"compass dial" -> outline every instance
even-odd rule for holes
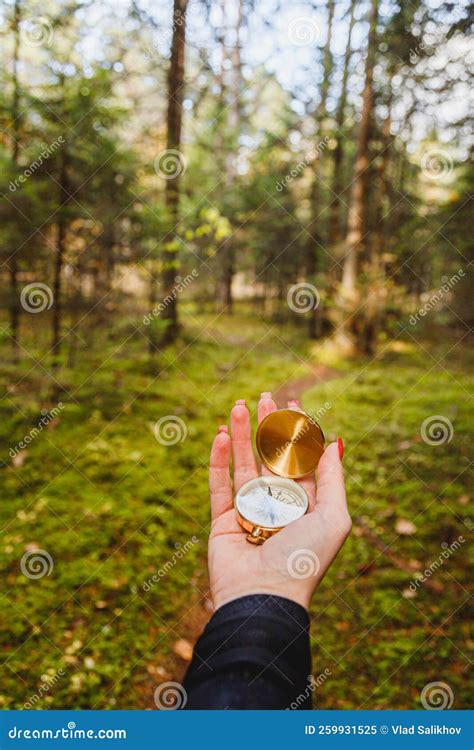
[[[243,485],[237,494],[235,501],[236,510],[243,518],[256,526],[277,529],[281,528],[298,519],[306,513],[308,506],[308,495],[302,487],[292,480],[274,476],[264,476],[251,480]]]

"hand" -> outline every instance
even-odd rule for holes
[[[289,525],[260,545],[253,545],[246,540],[246,533],[237,521],[233,501],[233,493],[229,470],[230,456],[232,450],[234,490],[236,494],[242,485],[259,474],[252,447],[250,415],[244,401],[238,401],[231,411],[231,437],[225,427],[221,427],[212,447],[210,465],[210,484],[212,523],[209,545],[209,566],[212,597],[215,608],[241,596],[260,593],[273,594],[293,600],[308,609],[312,594],[340,549],[351,529],[351,521],[347,507],[342,467],[337,443],[330,444],[319,461],[317,489],[314,474],[297,480],[309,495],[309,508],[307,514]],[[270,393],[262,394],[258,407],[258,422],[277,408]],[[272,475],[271,471],[262,465],[261,475]],[[288,402],[289,408],[297,408],[297,402]]]

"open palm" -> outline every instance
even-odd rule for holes
[[[212,445],[210,467],[210,484],[212,524],[209,546],[209,565],[211,588],[215,609],[240,596],[261,593],[272,594],[292,599],[308,609],[312,594],[341,547],[351,528],[351,522],[347,507],[341,461],[337,443],[329,444],[318,465],[318,485],[313,474],[298,480],[310,497],[308,513],[273,536],[262,545],[250,544],[236,517],[233,498],[243,484],[261,474],[273,474],[264,466],[258,470],[253,451],[250,415],[244,401],[237,401],[231,412],[231,434],[222,426]],[[258,405],[258,422],[277,408],[270,393],[263,393]],[[230,474],[231,452],[233,465],[233,489]],[[299,408],[297,402],[288,402],[288,408]]]

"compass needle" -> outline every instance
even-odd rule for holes
[[[251,480],[241,487],[235,498],[235,507],[238,521],[248,533],[247,539],[255,543],[260,543],[306,513],[309,503],[309,499],[305,489],[292,480],[276,476],[264,476]]]

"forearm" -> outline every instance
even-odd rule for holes
[[[258,594],[237,599],[221,607],[213,616],[196,645],[192,661],[184,681],[187,697],[186,709],[283,709],[292,707],[311,708],[310,692],[308,688],[311,663],[309,644],[309,618],[305,609],[294,602],[277,596]]]

